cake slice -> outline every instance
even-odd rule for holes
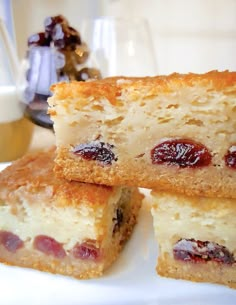
[[[110,78],[98,81],[83,82],[61,83],[51,87],[54,94],[49,100],[51,118],[54,122],[54,126],[56,137],[57,153],[55,170],[58,175],[68,179],[108,185],[125,185],[176,191],[191,195],[200,195],[236,198],[236,72],[221,72],[214,71],[204,74],[174,74],[167,76],[162,76],[142,78]]]
[[[155,235],[159,246],[159,255],[156,269],[159,275],[174,278],[202,282],[209,282],[227,285],[236,289],[236,200],[219,198],[193,197],[171,193],[152,191],[152,211]]]
[[[137,188],[119,187],[113,187],[75,182],[71,182],[55,177],[53,170],[55,152],[53,148],[49,151],[28,155],[17,161],[0,173],[0,261],[7,264],[25,267],[81,278],[91,278],[99,276],[115,261],[125,242],[129,237],[136,221],[141,203],[142,197]]]

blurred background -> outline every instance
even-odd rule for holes
[[[0,152],[5,150],[8,160],[4,156],[3,161],[9,161],[9,154],[5,147],[10,147],[12,152],[20,154],[27,149],[26,140],[31,143],[29,151],[34,151],[52,145],[55,140],[52,130],[53,126],[47,113],[47,97],[51,95],[50,85],[66,77],[70,79],[85,80],[99,74],[103,76],[132,74],[138,76],[158,74],[169,74],[173,72],[186,73],[190,72],[203,73],[212,70],[225,70],[236,71],[236,0],[0,0],[0,17],[5,21],[9,35],[9,41],[13,41],[13,50],[18,56],[20,60],[16,66],[22,81],[17,85],[13,82],[7,88],[0,88]],[[62,15],[68,20],[69,24],[81,33],[82,42],[86,44],[70,45],[58,53],[51,47],[27,47],[28,38],[33,34],[44,31],[44,21],[46,17]],[[119,27],[106,22],[98,23],[98,27],[94,27],[93,35],[83,37],[82,30],[86,18],[96,18],[94,17],[107,16],[123,17],[127,20]],[[5,55],[1,56],[0,72],[9,71],[7,64],[11,52],[7,51]],[[149,26],[149,31],[141,23],[134,26],[133,20],[141,17],[146,20]],[[21,118],[13,123],[12,114],[18,113],[21,109]],[[22,88],[23,96],[16,95],[15,91]],[[98,60],[90,65],[89,60],[94,58]],[[17,73],[13,72],[11,77],[15,79]],[[62,54],[65,62],[61,65]],[[15,145],[11,143],[19,143],[19,149]],[[28,126],[30,119],[34,124]],[[27,84],[26,91],[23,84]],[[32,129],[34,131],[31,141]],[[74,37],[79,37],[78,32]],[[27,136],[27,127],[29,131]]]
[[[105,15],[120,16],[129,18],[134,17],[145,17],[149,23],[156,57],[158,65],[158,74],[168,74],[172,72],[204,72],[214,69],[223,70],[227,69],[236,70],[236,0],[33,0],[0,0],[0,13],[4,18],[16,44],[18,54],[20,58],[24,57],[27,45],[26,44],[28,36],[42,29],[44,17],[52,15],[62,14],[70,21],[71,25],[79,30],[83,18],[88,17],[93,17]],[[12,12],[13,20],[9,19]]]

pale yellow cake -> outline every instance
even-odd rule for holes
[[[236,200],[232,199],[197,197],[192,197],[171,193],[152,191],[152,211],[155,235],[159,246],[159,255],[156,268],[159,275],[180,279],[203,282],[217,283],[227,285],[236,289]]]
[[[236,198],[236,72],[224,72],[212,71],[205,74],[174,74],[167,76],[163,76],[140,78],[131,78],[119,77],[87,82],[60,83],[52,87],[53,95],[48,101],[50,106],[49,112],[53,121],[56,137],[57,153],[55,170],[58,175],[68,179],[108,185],[125,185],[176,191],[191,195],[199,195]]]
[[[78,278],[90,278],[100,276],[115,261],[125,242],[129,237],[136,222],[142,198],[137,188],[119,187],[113,187],[75,182],[71,182],[55,177],[53,170],[55,152],[53,148],[49,151],[28,155],[17,161],[0,173],[0,261],[4,263],[72,276]]]

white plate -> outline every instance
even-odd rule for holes
[[[94,304],[101,305],[236,305],[236,291],[232,289],[219,285],[199,283],[194,283],[181,280],[168,279],[158,276],[155,271],[157,252],[157,246],[154,240],[152,225],[152,219],[147,209],[143,208],[141,211],[139,220],[131,239],[126,245],[124,250],[117,261],[102,278],[91,280],[78,280],[63,276],[49,274],[29,269],[0,265],[0,305],[90,305]],[[0,164],[0,171],[7,165]]]

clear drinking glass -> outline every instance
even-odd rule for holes
[[[100,17],[95,19],[86,19],[81,22],[81,33],[88,45],[90,50],[90,56],[89,60],[91,66],[95,66],[101,71],[102,77],[115,76],[152,76],[157,74],[157,65],[150,29],[147,20],[140,18],[130,19],[111,17]]]
[[[31,140],[33,129],[33,124],[24,117],[24,113],[25,107],[23,103],[21,103],[21,91],[22,87],[18,85],[19,65],[16,54],[5,26],[4,22],[0,18],[0,162],[5,162],[14,160],[22,156],[27,150]]]

